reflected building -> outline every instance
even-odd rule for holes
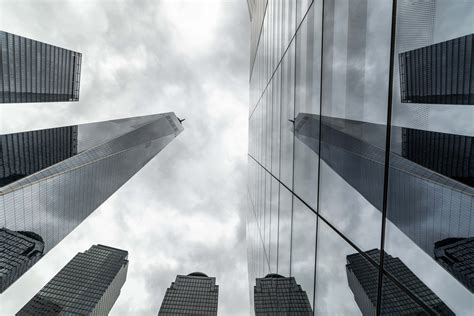
[[[248,210],[246,216],[246,233],[248,257],[250,313],[254,314],[256,305],[253,283],[269,274],[277,274],[295,278],[307,296],[314,315],[357,315],[362,309],[347,281],[347,272],[343,264],[348,254],[385,246],[370,257],[363,255],[373,267],[374,282],[370,283],[370,313],[381,314],[392,304],[383,293],[382,282],[378,283],[378,275],[391,275],[388,279],[392,302],[410,300],[409,306],[421,314],[432,314],[435,307],[418,298],[418,288],[404,286],[405,274],[389,273],[390,265],[398,260],[425,291],[449,313],[468,314],[472,311],[472,293],[460,273],[449,270],[469,271],[474,265],[468,258],[463,266],[454,264],[455,251],[441,241],[450,238],[472,238],[474,232],[473,143],[472,108],[468,106],[472,93],[472,60],[472,25],[466,22],[474,20],[474,1],[462,1],[454,6],[444,1],[401,0],[393,1],[343,0],[325,1],[260,1],[248,0],[251,29],[250,47],[248,177]],[[389,252],[394,260],[381,261]],[[452,273],[444,273],[440,265]]]
[[[470,34],[458,38],[404,52],[399,54],[400,80],[400,88],[401,102],[406,103],[447,104],[474,104],[474,94],[471,87],[474,80],[474,72],[471,67],[474,41],[474,35]]]
[[[474,237],[470,238],[446,238],[435,243],[434,252],[434,256],[437,262],[439,263],[474,294]]]
[[[470,215],[474,210],[471,202],[474,190],[471,186],[474,164],[473,137],[433,132],[392,126],[393,139],[398,139],[399,147],[394,143],[390,157],[391,162],[389,172],[394,182],[389,187],[389,205],[391,212],[387,215],[389,220],[408,236],[429,255],[433,257],[433,245],[442,237],[449,238],[449,231],[456,231],[461,236],[469,237],[474,234],[474,224],[469,221]],[[374,139],[374,135],[381,135],[384,126],[372,123],[325,117],[321,118],[317,115],[299,113],[295,120],[295,134],[298,140],[305,144],[378,210],[382,211],[382,197],[385,153],[382,140]],[[432,221],[435,225],[427,226],[426,221]],[[449,213],[445,209],[445,205],[451,205]],[[460,202],[453,204],[453,199]],[[322,135],[321,141],[318,134]]]
[[[183,127],[174,113],[159,114],[30,132],[3,135],[1,139],[8,143],[7,147],[2,146],[3,166],[10,166],[9,171],[13,170],[19,179],[0,188],[0,226],[11,231],[28,231],[40,236],[44,244],[44,255],[55,246],[147,163],[182,131]],[[21,275],[17,273],[15,279]]]
[[[80,78],[82,54],[77,52],[2,31],[0,31],[0,103],[50,102],[73,101],[79,101]]]
[[[0,293],[13,283],[42,257],[44,250],[44,243],[41,237],[33,232],[21,231],[12,231],[2,227],[0,230]]]
[[[294,277],[286,277],[276,274],[269,274],[263,278],[257,278],[254,290],[255,316],[272,315],[314,315],[306,293],[296,281]]]
[[[94,245],[83,253],[79,253],[20,310],[16,315],[21,316],[46,315],[107,315],[120,295],[120,291],[126,280],[128,268],[128,252],[126,251],[102,245]]]
[[[218,307],[218,297],[219,287],[216,283],[216,277],[209,277],[205,274],[200,272],[195,272],[185,276],[183,275],[178,275],[176,279],[166,291],[165,295],[158,314],[159,316],[184,315],[217,315]]]
[[[466,184],[467,186],[474,187],[474,137],[435,132],[409,128],[402,128],[401,132],[402,136],[402,157],[403,157],[437,173],[444,175],[459,182]]]
[[[402,283],[412,293],[416,296],[419,302],[417,303],[385,276],[383,280],[382,303],[380,315],[425,315],[427,310],[431,310],[431,314],[450,315],[455,315],[441,300],[438,296],[431,291],[400,259],[384,253],[384,269]],[[354,294],[354,297],[363,315],[376,315],[378,274],[378,268],[371,264],[359,253],[355,253],[347,256],[347,262],[346,266],[347,276],[349,286]],[[380,250],[373,249],[365,252],[365,254],[378,263],[380,255]]]

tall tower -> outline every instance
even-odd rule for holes
[[[0,135],[0,187],[11,183],[77,154],[77,126],[63,127],[20,133]]]
[[[126,280],[128,265],[128,252],[126,251],[102,245],[95,245],[83,253],[79,253],[15,315],[21,316],[40,315],[107,315],[110,311],[120,294],[121,289]]]
[[[0,103],[14,103],[64,101],[79,101],[79,95],[81,64],[82,54],[62,48],[16,35],[2,31],[0,31]]]
[[[269,274],[263,278],[257,278],[255,287],[254,288],[254,297],[255,315],[258,316],[278,314],[279,315],[314,315],[306,293],[299,284],[297,284],[294,277],[286,277],[276,274]]]
[[[415,302],[403,291],[391,281],[385,277],[383,280],[382,302],[381,315],[411,315],[424,314],[427,308],[442,315],[455,315],[441,300],[438,296],[434,293],[399,259],[384,253],[384,267],[387,272],[392,274],[396,278],[412,292],[417,296],[420,302]],[[363,315],[375,315],[376,311],[378,275],[378,269],[371,264],[359,253],[355,253],[347,256],[347,262],[346,269],[349,286],[354,294],[354,297]],[[376,262],[379,260],[380,252],[377,248],[364,252]],[[424,308],[420,306],[422,304]]]
[[[56,245],[147,163],[182,131],[183,127],[174,113],[160,114],[94,123],[62,128],[5,135],[5,139],[21,140],[13,146],[0,147],[0,157],[4,157],[3,166],[14,166],[19,170],[23,170],[20,178],[0,188],[0,228],[6,228],[11,231],[27,231],[36,234],[44,243],[44,255]],[[26,141],[33,135],[46,135],[49,141]],[[70,131],[77,133],[63,141],[59,140],[69,133],[55,133],[54,130]],[[22,169],[32,165],[44,168],[29,174],[31,170]],[[36,158],[40,159],[40,164],[34,164]],[[20,277],[21,273],[16,273],[15,278]]]
[[[160,316],[164,316],[181,314],[186,315],[217,315],[218,305],[218,293],[219,287],[216,283],[215,277],[209,277],[205,274],[200,272],[195,272],[186,276],[182,275],[178,275],[175,280],[167,290],[158,314]]]

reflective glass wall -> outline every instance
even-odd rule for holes
[[[0,103],[48,102],[57,101],[79,101],[80,78],[82,59],[82,54],[77,52],[55,46],[6,32],[0,30]]]
[[[430,314],[465,315],[474,309],[474,241],[473,186],[474,156],[473,63],[474,1],[420,0],[377,1],[369,0],[249,1],[252,34],[250,77],[247,237],[251,310],[253,314],[255,280],[274,274],[294,278],[305,292],[315,314]]]

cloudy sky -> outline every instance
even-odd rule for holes
[[[128,250],[130,262],[128,278],[110,315],[156,315],[166,290],[177,275],[200,270],[216,278],[220,287],[219,312],[223,315],[248,315],[248,288],[244,212],[246,205],[246,182],[248,107],[249,22],[246,1],[150,0],[129,1],[55,0],[0,0],[0,29],[6,31],[83,53],[80,101],[72,103],[24,104],[1,105],[0,113],[0,132],[4,133],[173,111],[185,119],[185,130],[147,165],[0,297],[0,315],[13,315],[77,253],[99,243]]]

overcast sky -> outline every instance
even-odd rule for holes
[[[200,271],[217,278],[219,286],[219,313],[223,315],[248,315],[248,283],[245,238],[246,179],[248,107],[249,19],[246,1],[183,1],[176,0],[162,1],[94,1],[0,0],[0,29],[9,32],[83,53],[80,101],[71,103],[5,104],[0,107],[0,132],[4,133],[173,111],[184,119],[184,131],[127,183],[0,297],[0,315],[13,315],[77,253],[99,243],[128,250],[130,263],[127,280],[110,315],[156,315],[166,290],[177,275]]]

